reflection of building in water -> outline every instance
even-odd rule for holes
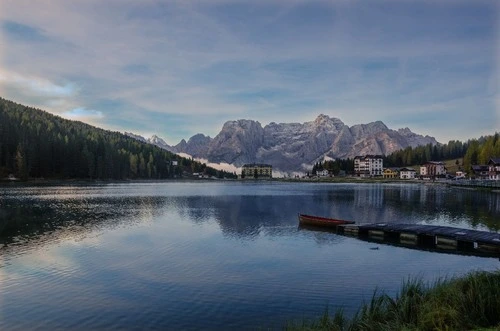
[[[421,186],[420,187],[420,202],[421,204],[425,204],[427,202],[427,198],[428,186],[424,185],[423,185]]]
[[[272,176],[272,165],[264,164],[246,164],[242,166],[241,178],[271,178]]]
[[[356,207],[382,207],[384,203],[384,193],[383,195],[384,190],[382,185],[370,185],[370,187],[361,187],[355,190],[355,194],[354,199]]]
[[[496,194],[490,194],[488,204],[488,208],[490,212],[496,212],[496,213],[500,212],[500,194],[498,193]]]
[[[445,202],[445,197],[447,193],[439,187],[437,187],[432,184],[428,184],[426,185],[422,185],[420,189],[420,203],[428,207],[432,206],[437,207],[443,206]]]
[[[399,200],[409,202],[414,201],[414,199],[420,190],[413,185],[403,185],[401,186],[400,187],[400,192]]]

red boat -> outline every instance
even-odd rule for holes
[[[312,226],[331,227],[337,227],[338,225],[351,224],[355,223],[354,221],[350,221],[338,219],[330,218],[315,216],[307,215],[303,214],[299,214],[299,224],[302,225]]]

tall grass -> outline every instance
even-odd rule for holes
[[[297,324],[290,324],[286,326],[286,330],[322,330],[347,331],[366,330],[370,331],[387,330],[471,330],[483,328],[492,328],[500,330],[500,271],[494,272],[481,272],[471,273],[461,278],[449,279],[441,279],[431,284],[426,283],[420,279],[409,279],[404,281],[398,294],[393,298],[383,293],[374,292],[370,302],[364,303],[355,315],[348,319],[342,310],[336,311],[332,317],[327,310],[319,320]]]

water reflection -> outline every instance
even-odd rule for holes
[[[0,206],[0,244],[4,249],[22,246],[27,250],[31,244],[35,249],[40,244],[60,241],[70,238],[81,238],[89,233],[98,232],[105,228],[110,229],[125,225],[129,225],[151,221],[165,207],[165,199],[160,197],[111,197],[107,198],[87,197],[83,195],[69,198],[65,196],[61,199],[56,195],[50,198],[21,197],[17,196],[4,197]]]
[[[24,244],[32,240],[48,240],[81,234],[86,231],[92,231],[140,222],[153,222],[155,218],[166,210],[175,210],[181,218],[200,225],[215,223],[220,227],[222,234],[227,236],[255,238],[263,232],[272,236],[286,235],[296,227],[298,213],[328,216],[356,221],[361,224],[374,222],[421,223],[449,225],[496,231],[500,230],[500,194],[483,191],[465,190],[435,185],[399,185],[369,184],[326,185],[288,184],[260,186],[246,186],[242,184],[218,185],[215,192],[226,189],[225,194],[207,194],[210,188],[200,194],[199,187],[193,187],[191,194],[185,194],[186,187],[156,187],[150,184],[143,184],[131,190],[127,185],[62,187],[48,188],[39,187],[33,188],[28,187],[3,190],[0,202],[0,244],[7,246]]]
[[[500,218],[498,194],[421,185],[312,184],[213,182],[202,183],[168,182],[80,186],[0,188],[0,268],[0,329],[141,329],[204,330],[279,328],[288,320],[320,315],[328,304],[331,309],[343,306],[347,313],[353,313],[363,299],[369,299],[375,286],[394,294],[405,277],[423,272],[429,280],[441,275],[459,274],[478,268],[489,270],[497,268],[498,260],[461,256],[447,256],[389,246],[370,251],[373,243],[325,232],[299,231],[297,213],[329,216],[353,220],[359,223],[381,222],[438,223],[495,229]]]

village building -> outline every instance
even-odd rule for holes
[[[322,169],[324,170],[320,170],[316,171],[316,175],[319,177],[329,177],[330,175],[329,171],[326,169]]]
[[[401,169],[400,170],[400,179],[415,179],[416,175],[416,171],[412,168],[403,168]]]
[[[385,168],[383,172],[383,178],[398,178],[399,176],[398,168]]]
[[[473,175],[474,178],[480,180],[490,179],[489,178],[489,166],[487,165],[472,165],[471,167]]]
[[[500,180],[500,158],[491,158],[488,163],[489,179],[492,180]]]
[[[442,162],[430,161],[423,164],[420,168],[420,176],[424,178],[433,178],[446,175],[446,171],[445,164]]]
[[[362,177],[366,177],[383,176],[383,160],[382,156],[378,155],[368,155],[364,156],[356,156],[354,159],[354,171],[356,176]]]
[[[257,164],[253,163],[255,164],[246,164],[242,166],[241,178],[272,178],[272,165],[266,164]]]

